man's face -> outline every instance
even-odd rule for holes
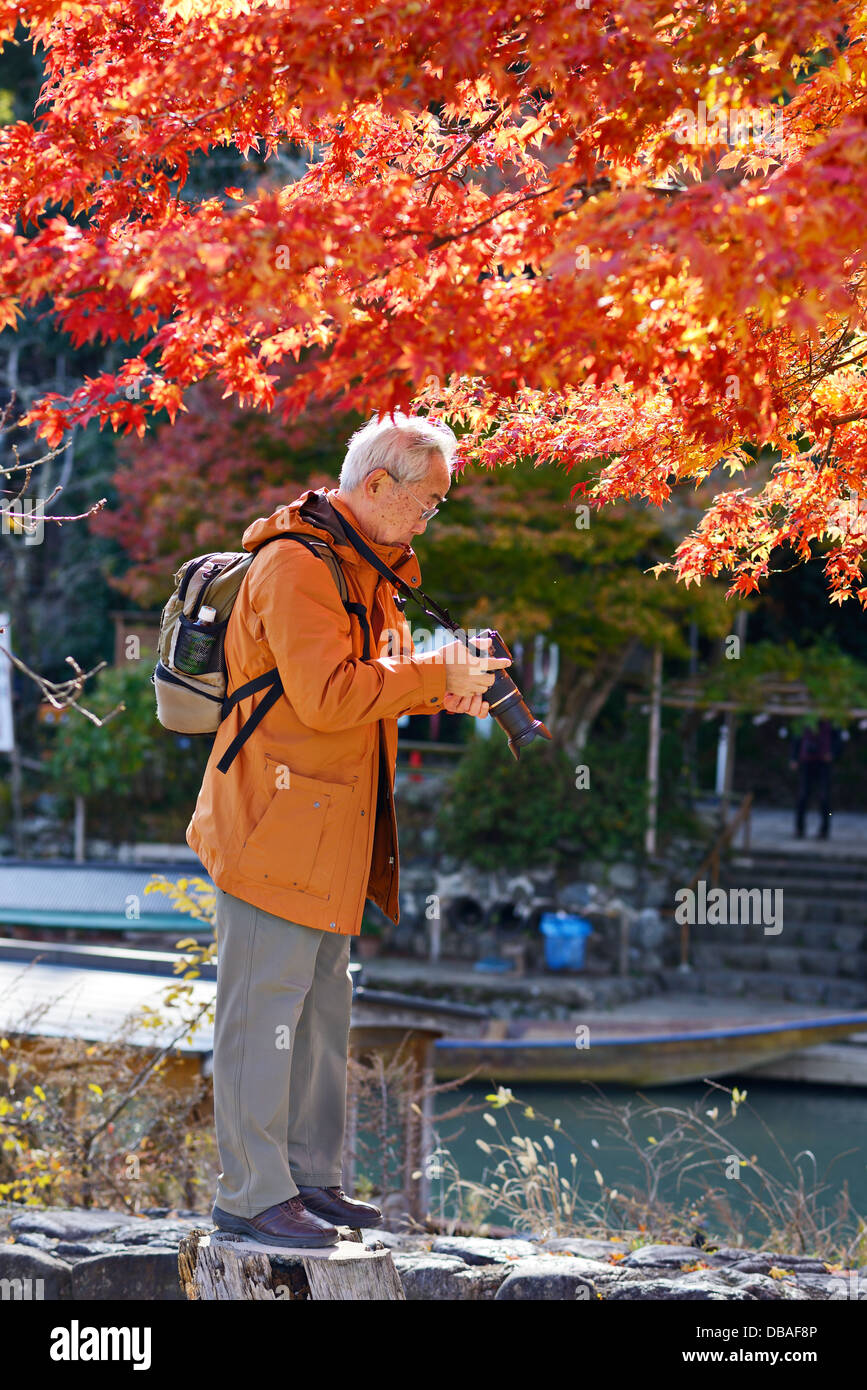
[[[377,469],[364,480],[363,492],[366,528],[371,538],[385,544],[402,544],[411,545],[414,537],[425,532],[429,521],[420,519],[422,511],[439,506],[447,495],[451,480],[449,470],[441,454],[435,453],[425,477],[407,485],[399,484],[383,469]]]

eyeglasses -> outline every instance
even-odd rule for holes
[[[389,473],[388,475],[400,487],[409,492],[409,494],[418,504],[422,508],[419,519],[425,521],[431,519],[438,513],[439,507],[429,508],[424,507],[424,504],[399,480]]]

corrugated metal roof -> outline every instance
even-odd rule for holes
[[[67,861],[32,862],[0,860],[0,921],[12,922],[20,918],[21,924],[62,925],[68,917],[70,925],[88,925],[75,919],[90,917],[93,925],[117,925],[133,931],[139,923],[144,927],[160,924],[163,929],[201,927],[190,915],[175,910],[169,897],[161,891],[145,892],[145,888],[157,872],[174,882],[199,876],[211,887],[212,880],[198,861],[189,867],[176,864],[158,865],[122,864],[118,865],[74,864]]]
[[[187,1040],[183,1022],[216,997],[216,982],[193,980],[191,1001],[166,1005],[165,992],[179,981],[158,975],[41,964],[28,964],[0,959],[0,1035],[13,1032],[30,1036],[75,1037],[90,1041],[123,1041],[133,1046],[164,1047],[180,1034],[177,1044],[178,1051],[195,1054],[210,1053],[213,1047],[213,1025],[203,1021],[197,1025],[192,1041]],[[168,1022],[161,1028],[145,1027],[133,1017],[145,1004],[158,1011]],[[127,1024],[129,1029],[122,1040],[120,1035]]]
[[[112,946],[102,943],[95,946],[65,941],[22,940],[17,938],[0,937],[0,960],[25,964],[29,962],[69,966],[79,969],[94,969],[106,971],[124,970],[134,974],[158,974],[171,979],[180,978],[174,968],[182,957],[177,950],[163,951],[126,946]],[[202,979],[216,980],[216,963],[197,963]],[[360,965],[352,962],[350,971],[360,971]]]

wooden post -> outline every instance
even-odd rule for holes
[[[442,937],[439,899],[434,904],[435,910],[434,915],[428,918],[429,925],[428,929],[429,939],[429,960],[434,963],[439,962],[441,955],[441,941]]]
[[[17,744],[13,744],[9,754],[11,763],[10,774],[10,784],[13,838],[13,850],[16,857],[23,858],[25,853],[22,802],[22,765],[21,754]]]
[[[383,1069],[382,1117],[385,1122],[390,1090],[386,1083],[385,1069],[401,1048],[405,1048],[408,1061],[403,1082],[395,1081],[403,1141],[401,1157],[400,1191],[390,1193],[390,1198],[399,1198],[403,1205],[401,1214],[420,1220],[426,1212],[429,1193],[425,1178],[412,1180],[413,1171],[424,1171],[424,1162],[432,1141],[432,1102],[430,1092],[434,1079],[434,1044],[444,1030],[427,1022],[420,1024],[390,1022],[380,1023],[373,1019],[354,1022],[350,1038],[351,1056],[360,1063],[373,1057]],[[385,1134],[379,1146],[383,1161],[381,1185],[376,1189],[385,1195],[389,1181]],[[344,1156],[344,1177],[346,1173],[346,1161]]]
[[[418,1039],[411,1038],[408,1051],[409,1055],[408,1086],[401,1098],[404,1127],[403,1190],[407,1211],[417,1216],[417,1210],[413,1210],[418,1189],[418,1181],[413,1179],[413,1175],[421,1166],[422,1158],[416,1098],[420,1090]]]
[[[422,1077],[422,1091],[419,1101],[422,1114],[420,1120],[421,1177],[415,1197],[420,1220],[428,1213],[430,1205],[430,1175],[428,1163],[432,1147],[434,1114],[433,1095],[433,1086],[435,1081],[434,1058],[434,1039],[429,1036],[424,1047]]]
[[[353,1084],[347,1091],[346,1121],[342,1165],[342,1174],[343,1184],[347,1192],[352,1195],[355,1189],[358,1131],[358,1100],[357,1087]]]
[[[364,1246],[358,1233],[355,1239],[342,1238],[333,1246],[321,1248],[294,1248],[269,1245],[227,1232],[195,1229],[180,1242],[178,1258],[179,1281],[188,1300],[202,1301],[225,1300],[275,1301],[279,1300],[354,1301],[405,1300],[403,1289],[389,1250],[373,1250]]]
[[[424,1218],[429,1204],[429,1179],[426,1173],[426,1161],[431,1143],[432,1121],[432,1098],[430,1092],[434,1079],[434,1038],[429,1033],[416,1032],[410,1040],[411,1082],[404,1099],[406,1107],[405,1123],[404,1187],[409,1215],[419,1221]],[[421,1172],[421,1178],[413,1179],[413,1172]]]
[[[734,749],[736,725],[736,716],[734,710],[726,710],[724,725],[725,731],[725,753],[720,807],[721,811],[721,824],[724,828],[728,823],[732,788],[734,764]]]
[[[629,918],[627,912],[623,910],[620,914],[619,947],[619,976],[626,976],[629,972]]]
[[[657,819],[659,772],[659,752],[661,721],[662,659],[662,651],[660,647],[655,647],[653,656],[652,677],[652,689],[647,760],[647,817],[645,837],[645,851],[648,856],[653,856],[656,852],[657,840]]]
[[[86,813],[84,796],[76,795],[74,799],[74,862],[79,863],[85,862],[85,822]]]
[[[733,780],[735,757],[736,711],[733,707],[726,711],[725,720],[726,740],[721,803],[721,823],[724,828],[728,824],[733,785]],[[736,614],[734,625],[735,635],[738,642],[737,659],[740,658],[741,649],[745,640],[747,624],[747,611],[742,607]]]

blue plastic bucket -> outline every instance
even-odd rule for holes
[[[586,939],[592,934],[592,926],[585,919],[562,912],[542,914],[539,925],[545,939],[545,957],[547,968],[554,970],[580,970],[584,968]]]

